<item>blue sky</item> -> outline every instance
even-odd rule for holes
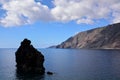
[[[0,37],[1,35],[0,44],[0,48],[15,48],[19,47],[21,41],[25,38],[27,38],[31,40],[33,45],[34,46],[38,48],[43,48],[59,44],[64,41],[68,38],[74,35],[79,32],[95,28],[105,26],[109,24],[116,23],[120,21],[120,8],[119,10],[120,5],[120,1],[118,0],[107,2],[99,0],[97,0],[101,2],[97,3],[99,2],[96,3],[96,0],[49,0],[35,0],[37,1],[31,0],[5,0],[0,0],[1,7],[0,8]],[[110,5],[111,5],[111,7],[107,6]],[[84,5],[86,4],[87,6]],[[21,5],[20,3],[21,1]]]

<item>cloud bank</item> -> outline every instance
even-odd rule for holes
[[[99,21],[100,19],[104,19],[109,21],[110,22],[115,23],[120,22],[120,0],[85,0],[53,0],[52,2],[54,6],[53,8],[50,8],[46,5],[39,3],[41,2],[37,2],[34,0],[0,0],[0,11],[4,11],[4,15],[0,16],[0,24],[6,27],[21,26],[19,25],[31,24],[37,21],[54,22],[63,22],[76,21],[77,24],[85,23],[86,24],[94,24],[95,21]]]

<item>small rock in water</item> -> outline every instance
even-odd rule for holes
[[[49,75],[53,75],[53,73],[49,71],[46,73]]]
[[[27,39],[24,39],[21,43],[20,47],[18,49],[15,54],[16,58],[16,61],[17,65],[16,63],[17,71],[17,72],[24,73],[30,73],[41,74],[41,75],[45,73],[45,69],[43,65],[44,61],[44,57],[41,52],[40,52],[31,45],[31,41]]]

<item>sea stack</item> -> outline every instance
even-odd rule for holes
[[[17,71],[17,72],[22,73],[26,73],[29,74],[27,73],[39,74],[43,75],[45,73],[45,69],[43,65],[44,61],[44,57],[41,52],[40,52],[31,45],[31,41],[27,39],[24,39],[21,43],[20,47],[18,49],[15,54],[16,58],[16,61],[17,65],[16,63]]]

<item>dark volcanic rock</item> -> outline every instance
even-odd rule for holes
[[[72,37],[71,37],[65,41],[61,43],[62,44],[56,46],[56,48],[85,48],[92,49],[90,48],[95,49],[120,49],[120,23],[116,23],[116,24],[109,25],[107,26],[94,29],[78,33],[78,34]]]
[[[44,56],[37,50],[31,45],[31,41],[27,39],[24,39],[21,43],[20,47],[18,49],[15,54],[16,56],[16,60],[17,66],[16,64],[17,70],[17,72],[24,73],[30,73],[41,74],[41,75],[45,73],[45,69],[43,65],[44,60]]]

